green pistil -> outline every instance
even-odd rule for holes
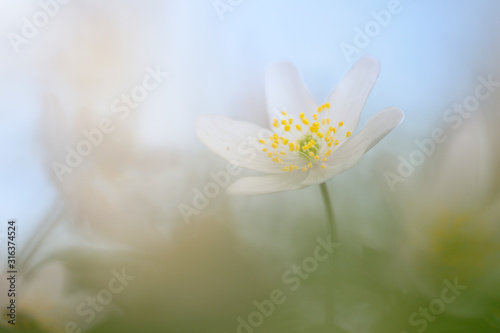
[[[305,159],[307,162],[311,162],[315,160],[314,157],[309,156],[309,152],[311,152],[315,155],[317,155],[320,148],[319,144],[318,143],[311,134],[307,134],[298,142],[300,149],[299,153],[301,157]],[[315,144],[310,147],[306,151],[302,150],[302,146],[308,145],[311,140],[314,140]]]

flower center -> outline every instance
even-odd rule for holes
[[[308,162],[314,161],[314,157],[317,156],[321,148],[319,145],[319,143],[314,140],[313,135],[309,134],[307,134],[301,139],[300,139],[298,143],[302,150],[301,152],[299,149],[299,155]]]
[[[272,126],[275,127],[274,134],[269,137],[269,141],[265,139],[259,139],[259,143],[265,147],[262,149],[273,162],[284,164],[282,171],[291,172],[297,170],[306,171],[319,163],[322,168],[326,168],[324,163],[332,153],[332,148],[350,136],[352,132],[346,131],[344,137],[339,141],[336,136],[344,124],[341,120],[335,128],[329,119],[330,106],[329,102],[317,107],[317,112],[312,115],[314,121],[312,123],[302,112],[298,117],[294,116],[290,117],[285,111],[281,111],[282,119],[273,118]],[[297,155],[305,162],[300,165],[296,165],[297,159]]]

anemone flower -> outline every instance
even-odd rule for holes
[[[289,63],[276,63],[268,69],[266,80],[266,90],[268,110],[271,121],[269,130],[248,122],[237,121],[222,115],[204,115],[198,118],[196,132],[201,141],[216,153],[236,165],[269,174],[264,176],[241,178],[228,187],[227,193],[237,195],[252,195],[299,189],[324,182],[354,166],[365,153],[402,121],[404,115],[400,109],[391,107],[382,110],[370,118],[364,128],[357,133],[353,134],[359,122],[361,112],[379,74],[380,66],[376,59],[367,56],[359,60],[336,88],[332,92],[324,104],[318,105],[305,87],[295,67]]]

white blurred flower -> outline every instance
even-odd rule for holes
[[[330,95],[326,103],[318,106],[304,86],[296,69],[291,63],[281,63],[272,65],[267,72],[266,88],[268,108],[270,114],[272,132],[251,123],[236,121],[221,115],[211,115],[201,116],[197,122],[197,135],[210,149],[234,164],[258,171],[271,174],[266,176],[241,178],[228,188],[229,193],[239,195],[261,194],[298,189],[321,183],[354,166],[365,153],[402,121],[403,115],[401,110],[393,107],[387,108],[374,115],[360,132],[351,136],[358,124],[361,112],[380,71],[380,66],[375,58],[365,57],[356,63],[339,85]],[[254,144],[256,150],[250,151],[244,145]],[[277,110],[282,110],[277,114],[272,114]]]
[[[500,193],[498,189],[498,161],[494,158],[498,150],[498,144],[491,140],[497,125],[489,123],[489,113],[482,109],[454,132],[450,127],[446,133],[448,140],[436,149],[435,155],[431,156],[412,186],[403,187],[396,200],[400,201],[401,214],[404,237],[402,241],[404,245],[401,258],[419,289],[429,297],[436,297],[442,288],[443,281],[457,279],[460,284],[468,287],[461,297],[461,301],[447,307],[447,310],[461,316],[472,316],[483,315],[489,308],[492,300],[500,301],[497,284],[500,273],[497,263],[500,256],[500,246],[498,242],[500,235],[498,220],[500,213]]]
[[[150,5],[126,1],[112,1],[105,3],[91,0],[65,7],[65,15],[61,15],[63,29],[55,29],[50,35],[51,47],[44,49],[44,56],[39,58],[41,76],[49,95],[57,96],[45,100],[41,128],[48,173],[52,178],[64,210],[64,219],[88,230],[109,240],[141,243],[136,239],[141,235],[149,239],[158,238],[165,234],[178,217],[173,192],[178,198],[182,182],[188,177],[179,164],[181,154],[172,148],[157,150],[145,149],[139,119],[144,121],[146,111],[157,108],[154,97],[161,95],[160,88],[143,101],[132,97],[132,89],[147,89],[141,86],[145,80],[145,67],[150,67],[153,58],[147,51],[156,48],[150,40],[154,34],[149,23],[145,26],[143,15],[133,15]],[[107,131],[102,131],[102,122],[107,120],[109,126]],[[78,144],[87,147],[78,152]]]

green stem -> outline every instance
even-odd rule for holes
[[[327,219],[328,233],[332,243],[337,243],[338,236],[337,235],[336,224],[334,218],[333,210],[328,190],[326,183],[321,183],[320,187],[326,214]],[[333,329],[333,285],[328,277],[326,288],[327,286],[325,305],[326,310],[325,313],[325,324],[328,329],[331,330]],[[333,272],[333,260],[331,260],[332,266],[328,272]]]
[[[25,253],[24,250],[21,254],[18,267],[18,271],[23,271],[29,264],[33,257],[36,253],[46,238],[55,228],[62,218],[60,218],[62,210],[60,206],[58,206],[50,213],[46,217],[40,224],[38,232],[33,233],[27,243],[27,249]]]
[[[330,199],[329,193],[327,188],[326,183],[321,183],[320,186],[321,191],[327,219],[328,221],[329,235],[331,238],[332,242],[336,243],[338,238],[337,235],[336,224],[334,219],[333,210]]]

